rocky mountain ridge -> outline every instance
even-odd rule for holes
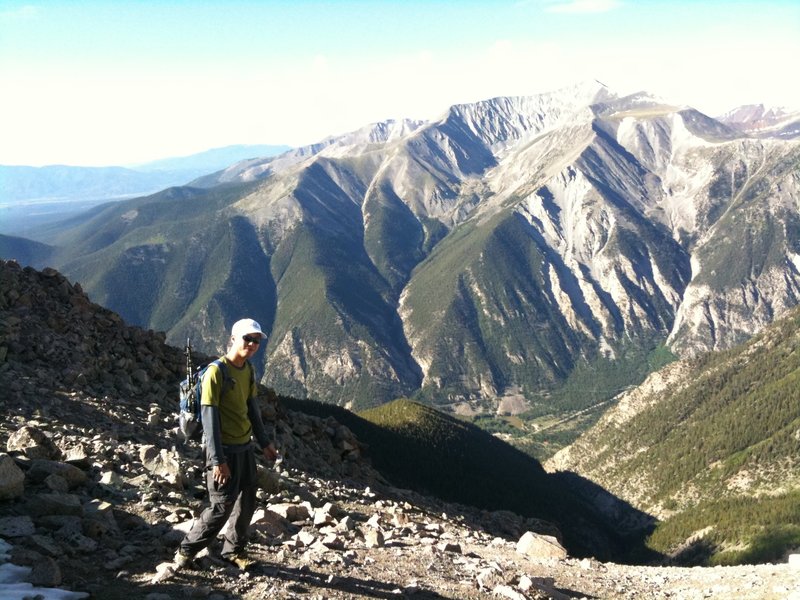
[[[284,460],[281,465],[259,465],[261,488],[251,548],[258,565],[246,574],[231,568],[212,552],[199,558],[199,568],[177,571],[168,559],[202,503],[198,448],[180,446],[174,430],[174,388],[184,364],[181,350],[164,345],[164,334],[127,326],[117,315],[90,302],[83,292],[52,269],[39,272],[4,261],[0,267],[0,380],[4,418],[0,430],[0,562],[5,577],[12,570],[30,583],[0,585],[3,598],[22,598],[63,589],[58,597],[111,599],[136,597],[156,600],[184,596],[217,600],[240,598],[343,598],[376,597],[558,599],[573,597],[642,598],[709,597],[786,598],[800,582],[799,569],[791,564],[709,569],[634,567],[568,557],[556,538],[537,532],[542,525],[505,511],[480,511],[393,488],[364,459],[359,441],[337,422],[283,410],[268,393],[261,398],[266,421],[274,425]]]

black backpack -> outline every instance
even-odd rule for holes
[[[230,376],[228,369],[222,359],[217,359],[194,371],[191,362],[191,346],[187,343],[185,352],[187,359],[187,377],[179,385],[179,427],[185,441],[191,440],[196,441],[201,439],[203,431],[201,416],[201,399],[203,377],[211,365],[216,365],[220,370],[223,376],[222,396],[232,388],[235,382]]]

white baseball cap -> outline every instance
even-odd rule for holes
[[[263,332],[259,323],[252,319],[242,319],[234,323],[231,332],[232,337],[238,339],[249,334],[257,334],[262,338],[268,337]]]

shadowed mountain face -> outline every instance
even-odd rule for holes
[[[166,332],[175,344],[189,338],[207,353],[221,350],[230,324],[244,313],[258,319],[270,334],[260,358],[267,364],[263,380],[280,391],[353,407],[373,406],[406,394],[462,412],[494,409],[507,398],[518,398],[516,411],[548,403],[548,394],[581,366],[589,368],[610,358],[642,357],[662,343],[682,356],[728,347],[747,338],[797,302],[800,291],[800,219],[798,215],[800,142],[776,138],[753,138],[690,109],[667,106],[643,94],[619,98],[597,83],[534,97],[497,99],[453,107],[436,123],[387,122],[269,159],[245,161],[187,186],[97,209],[73,224],[44,231],[39,239],[59,247],[51,261],[99,301],[133,322]],[[633,384],[641,370],[634,364],[617,385]]]

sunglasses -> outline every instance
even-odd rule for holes
[[[241,339],[243,339],[245,343],[259,345],[261,341],[261,337],[260,336],[256,337],[248,336],[250,335],[246,335]]]

